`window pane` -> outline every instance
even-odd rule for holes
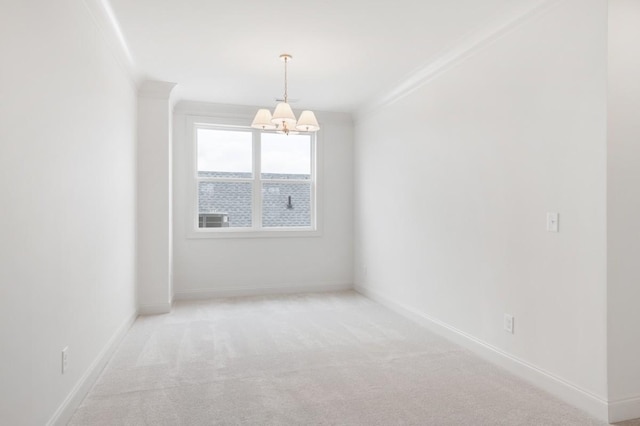
[[[197,158],[198,176],[203,177],[244,178],[252,178],[252,133],[245,131],[234,131],[199,128],[197,131]]]
[[[199,208],[198,227],[203,228],[238,227],[251,227],[252,221],[252,190],[251,183],[245,182],[199,182],[198,201]]]
[[[262,216],[263,227],[311,227],[311,184],[303,183],[264,183],[262,188],[263,210]]]
[[[270,133],[261,133],[261,175],[263,179],[311,179],[311,135],[285,135]]]

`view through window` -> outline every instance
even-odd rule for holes
[[[198,217],[198,228],[243,228],[247,230],[274,229],[312,229],[314,216],[314,184],[313,177],[314,145],[313,136],[308,134],[286,135],[262,132],[250,129],[226,129],[196,126]]]

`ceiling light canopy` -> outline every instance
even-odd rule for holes
[[[277,104],[273,114],[267,109],[259,109],[250,127],[266,130],[274,130],[278,133],[289,134],[299,133],[296,131],[307,132],[317,132],[320,128],[314,113],[310,110],[306,110],[302,112],[299,119],[297,119],[288,102],[288,82],[287,67],[288,63],[293,57],[287,54],[281,54],[280,59],[284,61],[284,101]]]

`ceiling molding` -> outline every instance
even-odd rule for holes
[[[118,62],[122,67],[130,78],[135,88],[139,85],[141,78],[136,68],[133,56],[116,17],[108,0],[84,0],[82,1],[104,39],[111,49]]]
[[[172,91],[176,87],[176,83],[161,81],[146,80],[139,85],[138,96],[143,98],[156,99],[166,100],[170,99]]]
[[[249,124],[259,108],[270,108],[263,106],[255,106],[239,105],[223,104],[183,100],[177,103],[174,108],[174,113],[186,115],[207,116],[212,116],[224,118],[246,118]],[[335,124],[353,124],[353,116],[349,113],[340,112],[314,111],[317,117],[320,122]],[[300,111],[294,107],[294,112]]]
[[[234,118],[239,117],[251,119],[255,115],[256,111],[259,107],[255,107],[251,106],[215,103],[200,101],[180,100],[174,108],[174,112],[176,113],[188,115],[211,116],[230,118]]]
[[[513,30],[531,19],[544,13],[561,2],[563,0],[536,0],[526,7],[513,11],[508,15],[492,21],[481,28],[471,33],[438,57],[412,72],[401,82],[356,110],[354,117],[356,121],[398,101],[430,82],[484,48],[488,46]]]

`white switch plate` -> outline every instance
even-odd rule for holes
[[[550,213],[547,213],[547,231],[550,232],[559,232],[559,213],[552,212],[548,212]]]
[[[508,314],[504,314],[504,330],[512,334],[514,333],[514,319],[512,315]]]
[[[68,347],[66,347],[62,349],[61,368],[61,373],[64,375],[68,367]]]

